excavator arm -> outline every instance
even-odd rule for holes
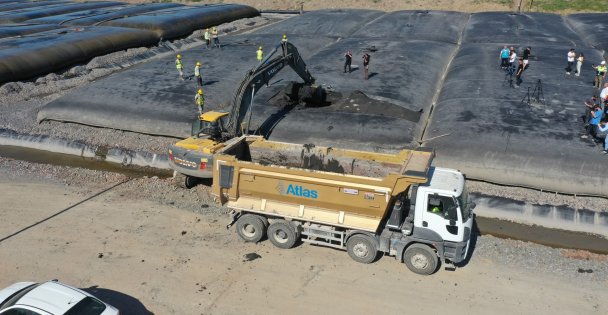
[[[269,84],[267,83],[288,64],[304,81],[308,85],[314,84],[315,79],[308,70],[296,47],[292,44],[288,42],[282,42],[258,65],[249,71],[236,92],[232,104],[233,104],[226,127],[226,132],[229,137],[239,136],[241,133],[241,127],[242,123],[250,109],[254,97],[261,87]]]

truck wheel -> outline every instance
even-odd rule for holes
[[[377,249],[376,242],[368,236],[362,234],[358,234],[353,236],[349,238],[346,245],[349,256],[354,260],[358,262],[367,264],[372,262],[376,259],[377,255]]]
[[[404,254],[404,261],[406,265],[412,272],[423,275],[430,275],[434,273],[437,268],[438,264],[438,258],[434,251],[430,247],[426,245],[420,244],[414,244],[407,248]]]
[[[288,249],[293,247],[296,243],[297,237],[295,229],[291,226],[289,222],[285,221],[278,221],[271,224],[268,228],[268,232],[267,232],[269,240],[277,247],[284,249]]]
[[[185,177],[184,184],[187,189],[190,189],[196,186],[199,182],[199,178],[198,178],[191,176],[186,175]]]
[[[247,242],[252,242],[257,243],[262,239],[264,235],[265,227],[262,221],[257,216],[249,214],[245,214],[238,219],[236,223],[236,229],[237,233],[241,238]]]

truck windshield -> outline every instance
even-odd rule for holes
[[[460,208],[462,212],[462,216],[463,222],[466,222],[470,215],[470,205],[467,186],[465,184],[462,191],[461,195],[457,197]]]

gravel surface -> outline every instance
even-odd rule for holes
[[[134,178],[129,178],[121,174],[100,171],[32,163],[4,158],[0,158],[0,176],[7,178],[33,178],[68,185],[77,185],[83,188],[82,195],[87,196],[118,183],[127,181],[114,189],[118,192],[133,199],[144,199],[205,215],[214,217],[219,224],[227,224],[228,219],[224,216],[229,210],[216,204],[211,195],[209,186],[201,185],[189,190],[177,187],[171,178],[146,177]],[[553,248],[528,242],[499,238],[487,235],[474,238],[473,260],[490,259],[501,265],[525,269],[530,271],[543,273],[568,280],[580,280],[604,282],[608,281],[608,255],[595,254],[585,251]]]
[[[577,209],[586,209],[603,212],[608,211],[608,198],[592,197],[585,197],[570,195],[558,194],[525,188],[497,185],[485,182],[468,180],[467,184],[470,192],[474,192],[513,199],[536,204],[544,204],[557,206],[564,205]]]

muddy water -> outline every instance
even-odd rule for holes
[[[0,156],[8,158],[36,163],[41,163],[54,165],[75,167],[102,171],[106,171],[120,173],[130,177],[157,176],[163,178],[172,177],[172,172],[168,170],[162,170],[148,167],[126,166],[119,164],[107,162],[103,160],[94,158],[88,158],[72,155],[27,148],[12,146],[4,146],[0,145]]]
[[[608,254],[608,240],[600,235],[546,228],[539,226],[531,226],[508,221],[482,217],[477,216],[475,222],[481,235],[487,234],[502,238],[506,238],[531,242],[557,248],[566,248],[587,250],[595,253]]]

